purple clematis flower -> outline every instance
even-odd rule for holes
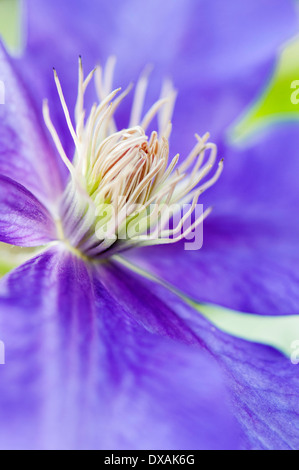
[[[290,216],[298,201],[295,174],[285,170],[281,161],[282,150],[297,138],[292,127],[277,130],[256,147],[241,151],[230,148],[223,139],[224,130],[237,117],[269,77],[278,46],[297,30],[293,2],[276,0],[227,1],[173,2],[142,4],[138,2],[85,2],[79,1],[28,2],[29,27],[28,46],[22,59],[12,60],[1,46],[0,61],[1,79],[6,83],[6,105],[1,107],[0,166],[0,242],[29,247],[48,245],[44,251],[0,281],[0,333],[6,349],[6,366],[1,366],[0,423],[0,446],[4,448],[136,448],[159,449],[298,448],[298,380],[294,366],[275,350],[223,334],[164,286],[135,273],[116,254],[121,253],[133,266],[154,274],[196,300],[263,315],[297,314],[296,280],[291,269],[298,257],[296,223]],[[139,81],[133,103],[128,96],[121,106],[111,88],[111,63],[104,78],[96,71],[100,103],[90,108],[87,82],[79,59],[79,91],[74,65],[80,53],[89,68],[113,52],[118,55],[116,78],[124,87],[138,75],[145,63],[154,62],[159,74],[172,75],[179,90],[171,148],[188,155],[193,132],[212,132],[228,165],[221,182],[201,198],[212,202],[218,210],[205,221],[205,243],[200,251],[184,251],[182,242],[174,243],[171,234],[161,236],[169,245],[137,248],[142,242],[120,242],[121,222],[114,230],[115,240],[97,236],[103,227],[100,205],[111,205],[119,194],[136,203],[143,194],[143,203],[179,194],[178,202],[191,194],[194,199],[218,178],[222,163],[208,180],[207,173],[215,159],[214,146],[207,143],[207,137],[199,138],[194,151],[181,165],[194,164],[184,180],[168,173],[164,155],[168,154],[169,122],[176,92],[167,84],[162,99],[146,118],[140,120],[146,74]],[[159,134],[144,138],[148,120],[159,110]],[[210,149],[207,169],[199,159]],[[75,108],[76,127],[67,111]],[[44,119],[52,136],[50,140],[41,112],[44,97]],[[53,81],[51,66],[55,63],[58,73]],[[295,154],[290,144],[289,154],[295,166]],[[156,81],[147,97],[158,92]],[[85,113],[82,99],[86,91],[87,97]],[[152,191],[156,178],[162,184]],[[132,107],[131,124],[127,121]]]

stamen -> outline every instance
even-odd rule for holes
[[[132,89],[132,83],[121,94],[119,89],[112,90],[115,62],[115,58],[110,58],[104,71],[99,65],[85,79],[81,57],[79,57],[78,86],[78,93],[75,111],[75,123],[73,124],[56,70],[54,68],[54,78],[68,128],[75,144],[73,164],[66,154],[50,117],[48,103],[44,100],[43,109],[44,119],[59,153],[70,173],[70,180],[61,204],[61,221],[66,241],[89,258],[109,256],[133,246],[174,243],[186,237],[198,227],[212,210],[207,208],[193,223],[186,224],[194,212],[198,203],[199,196],[217,181],[223,169],[223,160],[219,162],[218,167],[211,178],[206,178],[214,166],[217,158],[217,149],[215,145],[208,142],[209,134],[205,134],[202,138],[196,134],[197,143],[184,161],[178,166],[179,154],[175,155],[169,163],[169,148],[168,139],[172,130],[171,120],[177,93],[170,81],[164,81],[160,98],[142,118],[145,97],[148,86],[150,68],[144,71],[137,84],[128,128],[118,130],[114,118],[116,110]],[[99,102],[93,105],[87,117],[84,102],[85,91],[94,76]],[[157,117],[159,132],[154,131],[147,137],[146,132],[152,121]],[[140,230],[132,236],[128,237],[128,228],[135,220]],[[180,214],[180,220],[170,228],[172,216]],[[190,202],[188,210],[184,212],[184,205]]]
[[[48,102],[47,100],[44,100],[43,105],[43,115],[45,123],[52,137],[60,156],[72,175],[73,175],[74,171],[74,169],[64,150],[58,135],[54,126],[51,120],[50,115],[49,109]]]
[[[168,99],[166,98],[162,99],[161,99],[154,104],[147,113],[141,123],[141,127],[146,131],[151,122],[154,118],[155,116],[158,112],[163,106],[164,105],[168,103]]]
[[[148,65],[143,72],[137,84],[133,102],[131,116],[129,124],[130,128],[138,125],[141,121],[141,117],[144,104],[145,97],[148,86],[149,77],[152,67]]]
[[[78,138],[71,121],[70,114],[66,103],[65,100],[60,82],[57,73],[55,69],[53,69],[54,71],[54,77],[56,85],[60,99],[62,106],[67,122],[70,132],[73,138],[75,144],[78,149],[79,143]]]

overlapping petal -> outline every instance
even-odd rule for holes
[[[174,311],[214,356],[227,373],[226,382],[233,396],[234,413],[244,431],[241,448],[249,450],[298,450],[299,408],[298,404],[299,392],[299,380],[297,366],[291,362],[291,358],[287,358],[272,348],[248,342],[222,333],[196,311],[185,303],[177,296],[164,287],[146,279],[141,280],[138,275],[138,281],[143,283],[143,288],[150,290]],[[274,309],[268,313],[276,313]]]
[[[28,0],[28,40],[26,58],[22,63],[22,70],[27,75],[38,98],[47,97],[52,101],[57,99],[51,72],[53,64],[57,68],[64,84],[67,101],[72,109],[75,103],[76,75],[76,62],[78,55],[82,55],[87,68],[92,68],[99,60],[103,62],[111,54],[115,54],[118,60],[115,86],[124,86],[137,78],[140,71],[147,63],[153,63],[158,70],[152,89],[153,94],[158,94],[158,82],[166,75],[173,79],[180,92],[174,122],[173,149],[185,153],[192,145],[194,132],[204,133],[209,130],[215,139],[239,114],[265,84],[271,73],[278,46],[297,32],[297,19],[294,3],[290,0],[246,0],[241,3],[236,0],[171,1],[146,3],[134,0],[105,2],[93,0],[86,2],[82,0],[45,1],[38,3]],[[61,131],[64,127],[63,115],[58,112],[55,119]],[[121,124],[125,125],[128,109],[124,107],[120,119]],[[72,147],[70,141],[65,135],[64,143],[68,152]]]
[[[49,206],[56,200],[61,191],[61,180],[59,170],[59,164],[52,153],[44,133],[40,115],[36,114],[34,102],[30,99],[24,86],[16,73],[15,68],[1,44],[0,47],[0,80],[4,83],[5,91],[5,104],[0,104],[0,174],[13,179],[24,186]]]
[[[145,248],[126,253],[126,257],[139,266],[163,279],[200,302],[207,301],[240,311],[265,315],[276,314],[298,314],[298,304],[299,300],[297,266],[299,261],[298,236],[294,230],[290,232],[290,228],[263,218],[263,213],[259,218],[253,217],[239,217],[226,214],[225,216],[211,217],[204,222],[204,236],[203,247],[197,251],[184,251],[184,243],[170,246]]]
[[[175,310],[181,313],[185,320],[189,319],[191,328],[196,331],[207,347],[215,356],[219,362],[227,371],[227,383],[234,397],[235,414],[244,430],[243,448],[249,450],[255,449],[262,450],[297,450],[299,445],[298,433],[299,427],[299,411],[298,400],[299,380],[297,366],[291,363],[291,358],[285,357],[273,349],[228,336],[214,328],[199,315],[195,316],[190,309],[187,314],[186,305],[177,303]]]
[[[6,349],[6,364],[0,367],[1,384],[0,403],[0,442],[2,448],[83,448],[126,449],[145,448],[149,449],[236,448],[238,439],[222,383],[222,377],[216,364],[201,348],[184,344],[191,342],[181,327],[180,341],[168,338],[166,334],[176,339],[179,330],[174,321],[172,311],[148,291],[145,304],[137,281],[134,294],[112,268],[106,272],[106,265],[96,267],[86,266],[84,262],[61,248],[54,248],[19,268],[0,282],[0,335]],[[147,326],[140,320],[150,309],[152,313]],[[158,325],[159,312],[161,312],[161,328],[166,333],[157,335]],[[121,288],[127,302],[117,296],[116,288]],[[108,287],[113,276],[113,285]],[[138,310],[143,303],[143,311]],[[166,327],[166,317],[170,323]]]
[[[26,188],[7,177],[0,175],[0,185],[1,189],[0,198],[0,241],[6,243],[18,246],[28,247],[39,246],[51,242],[57,238],[55,223],[47,210]]]

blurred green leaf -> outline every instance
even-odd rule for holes
[[[280,55],[271,81],[258,100],[232,128],[229,132],[229,138],[232,143],[241,143],[249,138],[253,133],[266,127],[280,122],[293,121],[299,121],[299,103],[294,103],[291,98],[299,87],[299,82],[296,86],[295,80],[299,80],[299,38],[296,38],[284,48]],[[297,96],[299,99],[299,92]]]
[[[241,313],[215,305],[207,304],[201,304],[193,301],[187,300],[193,307],[219,329],[231,335],[248,341],[267,345],[273,347],[281,352],[285,355],[290,358],[294,350],[294,344],[299,341],[299,315],[279,316],[265,316]]]
[[[5,43],[9,50],[13,53],[21,53],[24,43],[23,13],[23,0],[0,0],[0,34]]]
[[[43,250],[40,248],[23,248],[9,245],[4,243],[0,243],[0,278],[2,277],[31,258]]]
[[[14,267],[14,266],[10,264],[5,262],[0,259],[0,278],[2,277],[11,271]]]

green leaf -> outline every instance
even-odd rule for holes
[[[273,347],[285,355],[290,358],[294,352],[294,347],[298,348],[299,334],[299,315],[271,316],[264,316],[236,311],[216,305],[201,303],[196,301],[177,289],[173,286],[148,272],[136,266],[120,256],[115,256],[114,259],[129,269],[150,280],[158,283],[172,292],[202,315],[220,330],[230,335],[250,342],[254,342]]]
[[[14,266],[10,264],[5,262],[0,259],[0,278],[2,277],[11,271],[14,267]]]
[[[2,277],[31,258],[35,255],[41,252],[43,250],[40,248],[22,248],[9,245],[4,243],[0,243],[0,278]]]
[[[263,316],[238,312],[215,305],[207,304],[201,304],[185,298],[185,301],[193,307],[219,329],[231,335],[248,341],[271,346],[283,353],[290,358],[294,350],[294,345],[299,339],[299,315],[279,316]]]
[[[294,82],[299,79],[299,39],[297,38],[286,45],[280,54],[271,81],[256,102],[232,127],[229,131],[228,136],[231,143],[240,144],[247,140],[255,133],[274,124],[291,121],[299,121],[299,99],[297,104],[291,98],[297,87]]]
[[[18,54],[22,51],[24,44],[24,37],[23,4],[23,0],[0,0],[0,35],[4,41],[4,42],[12,54]]]

